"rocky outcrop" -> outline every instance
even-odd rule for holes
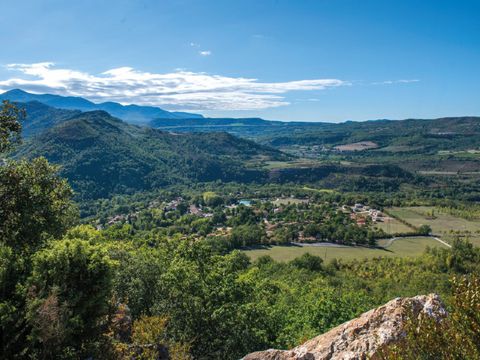
[[[378,308],[367,312],[355,319],[347,322],[335,328],[324,334],[314,338],[297,347],[290,350],[276,350],[272,349],[253,353],[245,356],[243,360],[347,360],[361,360],[369,358],[373,355],[382,347],[396,342],[404,336],[404,325],[408,315],[417,317],[421,314],[439,319],[446,317],[446,311],[438,295],[432,294],[427,296],[418,296],[411,298],[397,298]]]

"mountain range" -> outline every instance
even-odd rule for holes
[[[156,118],[178,119],[185,118],[202,118],[203,116],[198,114],[182,112],[170,112],[157,107],[150,106],[128,105],[124,105],[114,102],[94,103],[81,97],[63,96],[48,94],[34,94],[18,89],[13,89],[0,94],[0,100],[8,100],[14,102],[20,102],[24,103],[34,101],[36,101],[55,108],[64,109],[86,111],[102,110],[107,112],[112,115],[130,123],[137,124],[144,124]]]
[[[35,101],[19,102],[31,99],[29,94],[18,89],[1,95],[15,101],[26,110],[27,118],[22,124],[25,141],[15,152],[16,157],[44,156],[54,163],[61,165],[62,175],[68,178],[80,198],[89,199],[152,189],[168,185],[220,180],[244,182],[255,181],[295,181],[302,179],[314,182],[330,173],[354,174],[365,176],[363,166],[381,164],[398,166],[409,171],[478,171],[480,164],[478,156],[480,145],[480,117],[463,117],[432,119],[384,120],[361,122],[348,122],[337,124],[270,121],[257,118],[236,119],[228,118],[188,118],[178,119],[154,118],[141,125],[129,124],[103,110],[80,111],[86,99],[59,97],[55,95],[34,95]],[[69,109],[52,107],[45,103],[73,99]],[[298,161],[298,165],[286,164],[283,160],[291,160],[292,156],[310,159],[306,162]],[[398,177],[400,173],[397,168],[388,168],[388,178]],[[342,159],[348,160],[341,167],[338,162]],[[376,175],[378,168],[370,167]]]

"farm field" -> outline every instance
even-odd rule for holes
[[[416,207],[396,207],[388,209],[388,212],[400,218],[417,227],[424,224],[429,225],[432,229],[433,233],[441,237],[445,240],[450,240],[452,236],[452,231],[459,232],[465,235],[467,234],[471,242],[477,246],[480,246],[480,221],[476,221],[468,220],[439,211],[436,207],[422,206]],[[434,211],[434,217],[430,216],[433,209]]]
[[[299,160],[287,161],[264,161],[264,166],[265,168],[270,170],[277,169],[294,168],[301,167],[308,167],[313,166],[317,164],[316,162],[308,159],[297,159]]]
[[[403,233],[407,233],[413,230],[409,227],[398,220],[394,218],[388,218],[383,222],[379,222],[375,224],[376,227],[384,231],[388,234]]]
[[[362,141],[364,142],[359,142],[347,144],[339,145],[335,146],[334,149],[341,151],[359,151],[378,148],[377,147],[379,146],[377,144],[371,141]]]
[[[360,247],[344,247],[322,246],[273,246],[266,248],[247,250],[243,251],[253,260],[265,255],[271,256],[274,260],[281,261],[290,261],[306,253],[319,256],[326,262],[334,258],[345,260],[349,260],[380,257],[385,256],[393,257],[397,256],[404,257],[408,256],[412,257],[421,255],[427,247],[440,247],[445,248],[445,246],[431,238],[427,237],[409,237],[396,240],[384,249],[375,249]],[[382,240],[378,242],[380,246],[387,244],[389,240]]]

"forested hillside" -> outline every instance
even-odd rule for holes
[[[81,110],[70,110],[54,108],[36,101],[33,101],[25,103],[18,103],[19,108],[24,109],[26,116],[22,123],[22,135],[26,138],[30,137],[65,121],[80,114]]]
[[[139,190],[145,190],[181,182],[222,180],[227,181],[251,181],[261,179],[265,172],[247,168],[244,163],[256,157],[274,160],[285,159],[285,155],[276,150],[245,140],[238,139],[227,133],[187,134],[176,134],[153,129],[133,126],[119,120],[102,111],[79,113],[63,122],[62,117],[55,122],[52,127],[26,141],[16,152],[17,158],[43,156],[54,163],[62,165],[61,173],[71,181],[73,187],[85,198],[105,197],[113,193],[127,193]],[[55,109],[44,114],[51,119],[57,114]],[[35,102],[32,106],[41,106]]]
[[[375,151],[395,151],[394,146],[405,152],[428,152],[452,149],[468,149],[479,146],[480,118],[476,117],[449,117],[451,118],[428,119],[382,120],[359,122],[348,121],[341,123],[289,122],[269,121],[261,119],[157,119],[150,122],[151,127],[187,132],[194,131],[209,132],[219,128],[239,136],[252,138],[262,143],[277,147],[302,146],[318,146],[333,149],[335,145],[349,144],[361,142],[373,142]]]

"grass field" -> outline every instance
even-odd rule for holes
[[[385,256],[391,257],[399,256],[403,257],[412,256],[412,257],[421,255],[427,247],[446,247],[432,238],[424,237],[410,237],[400,239],[395,241],[385,249],[374,249],[359,247],[321,247],[307,246],[303,247],[297,246],[274,246],[266,248],[249,250],[244,251],[253,261],[261,256],[267,255],[278,261],[289,261],[306,253],[319,256],[328,261],[334,258],[345,260],[371,258]],[[379,241],[380,246],[385,245],[388,241]]]
[[[303,189],[306,190],[317,192],[324,193],[333,193],[336,191],[332,189],[317,189],[306,186],[304,186]]]
[[[297,159],[299,160],[287,161],[265,161],[264,164],[264,168],[269,170],[278,169],[292,168],[303,167],[310,167],[315,165],[319,163],[312,160],[306,159]]]
[[[474,221],[468,220],[445,213],[439,212],[435,207],[421,206],[416,207],[410,207],[394,208],[388,209],[388,212],[400,218],[417,227],[424,224],[429,225],[432,229],[433,233],[438,235],[448,241],[452,236],[452,231],[463,233],[470,233],[469,238],[475,245],[480,246],[480,221]],[[432,210],[434,210],[434,216],[432,219],[431,214]]]
[[[394,218],[390,218],[383,221],[385,222],[380,222],[375,224],[376,227],[383,230],[384,231],[388,234],[403,233],[407,233],[413,231],[412,228],[409,227],[398,220]]]

